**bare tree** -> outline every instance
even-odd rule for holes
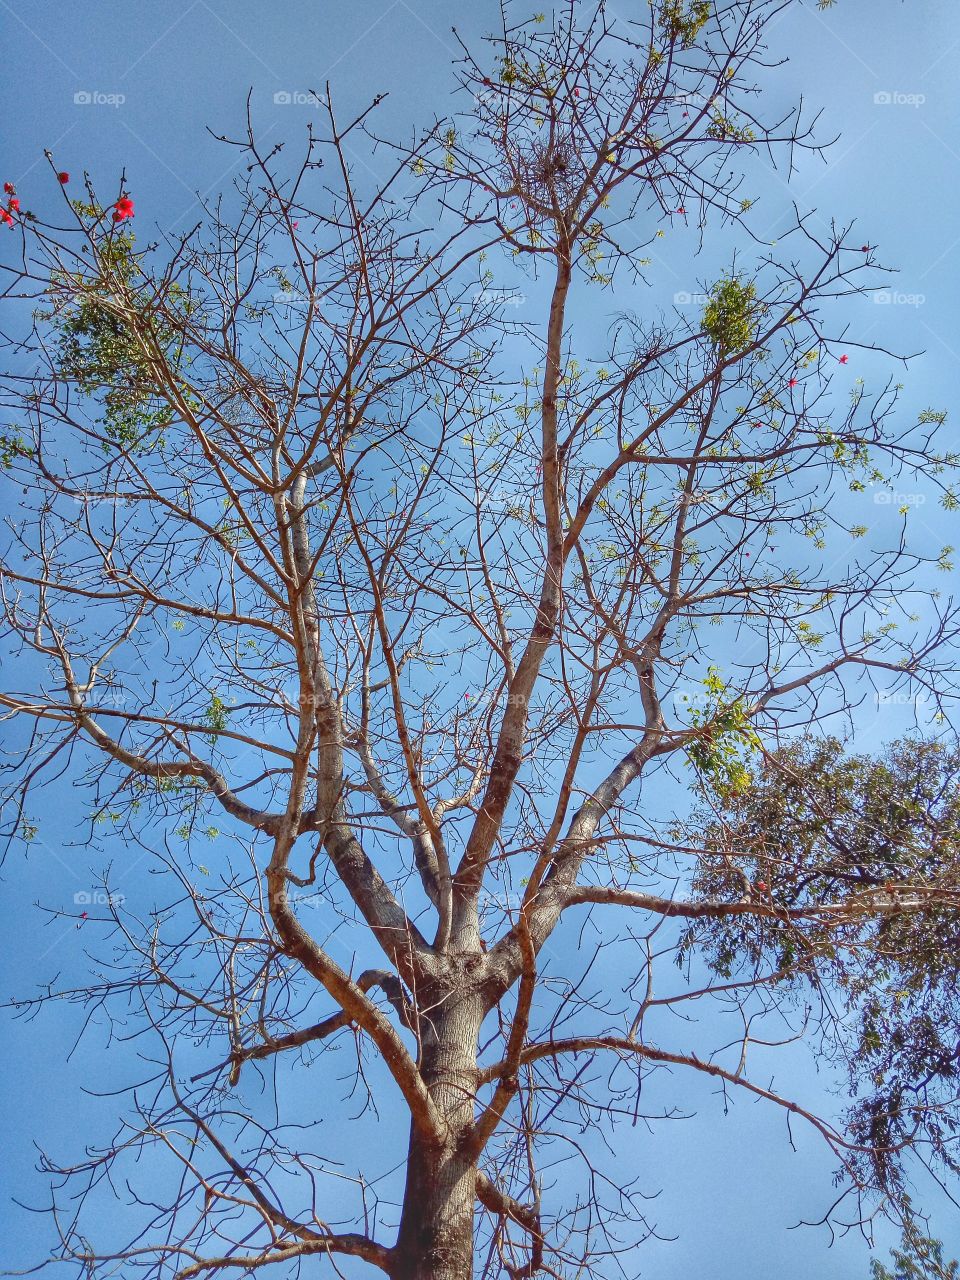
[[[949,1169],[957,1110],[949,1064],[926,1080],[923,1055],[896,1058],[900,1092],[879,1090],[873,1118],[826,1116],[751,1074],[751,1045],[801,1039],[875,1077],[856,1018],[875,993],[865,960],[934,919],[957,929],[956,813],[922,792],[899,861],[823,817],[838,761],[798,756],[797,741],[877,687],[925,692],[948,723],[958,614],[931,585],[950,557],[914,551],[902,523],[887,546],[850,521],[851,492],[909,473],[953,496],[938,410],[904,423],[894,382],[836,397],[830,385],[851,350],[842,303],[884,279],[871,246],[800,212],[774,254],[751,221],[756,156],[790,170],[795,149],[816,145],[801,110],[765,122],[757,82],[774,74],[764,29],[792,0],[658,0],[633,24],[570,0],[555,19],[513,20],[455,67],[469,109],[404,144],[383,137],[376,105],[344,123],[332,108],[298,165],[241,137],[246,178],[209,207],[190,234],[138,246],[125,184],[112,203],[61,174],[62,213],[10,210],[23,253],[6,272],[6,296],[32,310],[9,323],[2,463],[15,498],[2,565],[6,633],[13,653],[1,706],[32,726],[28,753],[8,763],[8,834],[28,838],[37,826],[37,788],[66,778],[87,788],[86,839],[116,851],[150,850],[162,875],[156,904],[106,899],[89,921],[113,948],[92,979],[17,999],[21,1012],[64,998],[141,1029],[144,1052],[115,1136],[67,1167],[50,1159],[60,1259],[87,1275],[299,1274],[303,1258],[352,1256],[401,1278],[610,1274],[647,1228],[640,1196],[606,1178],[583,1128],[664,1113],[640,1092],[649,1080],[680,1109],[690,1076],[751,1095],[816,1130],[833,1151],[856,1219],[898,1195],[906,1156]],[[344,1075],[331,1047],[353,1050],[352,1085],[372,1108],[403,1104],[410,1118],[402,1204],[391,1203],[378,1152],[365,1155],[350,1223],[324,1210],[338,1167],[310,1145],[311,1114],[285,1113],[266,1125],[252,1102],[266,1072],[294,1074],[317,1058],[334,1090]],[[735,230],[746,247],[694,308],[652,314],[643,271],[665,227]],[[134,1237],[113,1240],[103,1198],[123,1187],[141,1214]],[[737,1014],[743,1032],[724,1048],[692,1016],[712,1004]],[[590,976],[601,941],[630,980],[613,996]],[[785,795],[817,824],[770,830],[764,814]],[[931,980],[956,1030],[954,971],[946,962]],[[950,787],[956,759],[929,744],[941,784]],[[594,913],[598,944],[579,948],[575,927]],[[526,306],[502,282],[509,268],[525,272]],[[205,830],[231,849],[200,866]],[[582,1189],[555,1170],[582,1159]],[[878,811],[867,832],[904,832]]]

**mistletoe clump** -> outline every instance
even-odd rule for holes
[[[716,347],[721,356],[734,355],[744,350],[754,342],[762,309],[757,299],[755,283],[744,284],[738,276],[729,276],[718,281],[712,288],[704,310],[702,323],[704,332]]]
[[[670,41],[678,43],[685,49],[690,48],[695,42],[697,37],[710,18],[711,10],[710,0],[695,0],[688,6],[684,5],[681,0],[667,0],[662,7],[660,17],[661,24]]]
[[[43,318],[50,320],[54,329],[60,375],[74,382],[80,392],[97,400],[102,407],[105,436],[121,447],[142,446],[146,438],[156,436],[174,420],[175,412],[168,400],[158,393],[154,368],[163,362],[177,368],[183,355],[176,325],[164,317],[159,298],[149,295],[135,250],[133,233],[117,227],[133,217],[133,201],[124,196],[114,204],[110,218],[115,227],[109,235],[97,235],[105,215],[99,207],[79,201],[73,204],[79,215],[90,218],[96,257],[89,272],[60,272],[49,289],[55,305]],[[172,282],[164,299],[183,315],[189,311],[188,300],[182,287]]]

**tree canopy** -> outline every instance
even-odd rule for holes
[[[823,1138],[838,1170],[828,1223],[899,1211],[918,1161],[949,1191],[957,1159],[960,760],[950,726],[956,695],[958,605],[940,593],[953,551],[909,536],[910,503],[868,529],[857,502],[908,477],[954,509],[957,458],[939,405],[906,414],[898,370],[873,385],[847,365],[875,347],[851,334],[845,305],[887,279],[876,250],[851,228],[800,212],[774,246],[758,232],[751,195],[758,155],[785,167],[818,143],[804,109],[769,114],[771,20],[792,0],[658,0],[628,23],[583,0],[567,0],[549,17],[504,3],[499,30],[454,64],[462,109],[406,140],[393,137],[380,99],[343,121],[327,85],[323,131],[310,131],[298,159],[261,143],[248,108],[240,182],[210,198],[196,227],[151,238],[123,174],[110,196],[51,165],[48,183],[11,196],[3,273],[12,315],[0,392],[2,481],[12,500],[0,557],[5,642],[6,832],[14,847],[37,839],[47,794],[72,795],[79,841],[103,852],[103,902],[71,913],[90,935],[90,970],[13,998],[22,1015],[74,1001],[92,1031],[133,1047],[115,1131],[75,1157],[47,1154],[57,1239],[51,1259],[87,1276],[297,1275],[304,1259],[426,1280],[614,1274],[652,1226],[640,1190],[605,1173],[602,1148],[624,1125],[679,1116],[692,1080],[756,1099]],[[373,1152],[330,1151],[313,1129],[331,1103],[280,1087],[312,1066],[368,1110],[401,1109],[410,1132]],[[652,302],[648,271],[659,242],[680,226],[735,245],[695,306]],[[836,736],[865,696],[925,698],[920,729],[867,757]],[[769,1083],[766,1054],[792,1044],[838,1074],[848,1099],[831,1111]],[[154,869],[150,892],[118,893],[126,862],[145,853]],[[110,1206],[123,1200],[136,1225],[113,1224]],[[258,1098],[272,1083],[276,1110],[266,1120]]]

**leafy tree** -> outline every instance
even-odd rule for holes
[[[769,912],[711,917],[690,926],[684,948],[704,950],[713,971],[724,980],[774,981],[779,1003],[829,998],[836,1011],[825,1021],[833,1044],[829,1054],[847,1072],[851,1099],[844,1125],[860,1146],[851,1158],[863,1177],[894,1193],[898,1203],[907,1203],[898,1156],[905,1147],[922,1142],[954,1173],[960,1172],[954,1153],[957,1118],[953,1108],[960,1072],[960,924],[955,905],[960,896],[960,753],[938,742],[908,738],[893,744],[881,759],[846,754],[837,739],[817,737],[794,743],[769,757],[748,786],[713,790],[711,807],[694,815],[690,837],[706,836],[694,884],[706,900],[763,901]]]
[[[944,1261],[942,1242],[925,1234],[915,1219],[909,1217],[904,1225],[901,1248],[891,1250],[893,1271],[886,1267],[878,1260],[874,1259],[871,1264],[873,1280],[955,1280],[960,1272],[960,1264],[956,1261]]]
[[[957,610],[938,593],[951,548],[914,549],[903,518],[864,537],[855,495],[902,474],[952,494],[942,409],[906,421],[896,384],[830,386],[854,350],[835,299],[874,288],[883,270],[849,228],[798,219],[782,263],[765,247],[748,269],[741,252],[694,308],[656,311],[644,277],[654,246],[685,219],[705,234],[725,223],[752,246],[753,155],[815,146],[805,117],[763,118],[767,28],[782,0],[653,4],[629,27],[577,0],[550,22],[505,8],[500,34],[456,64],[466,109],[405,144],[385,138],[376,103],[344,123],[333,106],[297,164],[244,134],[245,180],[210,206],[192,234],[148,244],[131,234],[132,196],[109,204],[50,169],[65,206],[20,217],[5,293],[30,305],[3,378],[0,459],[13,502],[1,559],[7,657],[0,705],[29,734],[5,764],[10,839],[43,839],[37,788],[73,783],[88,800],[82,835],[92,847],[154,858],[153,898],[121,899],[105,873],[104,910],[72,914],[110,950],[88,977],[17,996],[20,1013],[71,1000],[136,1047],[117,1134],[74,1160],[51,1156],[58,1258],[96,1276],[296,1275],[305,1258],[426,1280],[612,1274],[646,1228],[639,1194],[605,1176],[585,1128],[610,1138],[620,1119],[669,1115],[697,1076],[812,1126],[836,1154],[841,1197],[865,1214],[902,1198],[907,1161],[954,1170],[956,991],[956,756],[947,743],[905,740],[880,761],[846,756],[821,728],[880,683],[927,696],[945,731],[955,692]],[[401,1106],[410,1126],[404,1147],[367,1152],[355,1183],[311,1129],[331,1104],[280,1088],[268,1123],[256,1103],[266,1076],[283,1086],[316,1062],[333,1088],[347,1082],[370,1109]],[[788,1038],[850,1073],[856,1097],[845,1117],[769,1088],[753,1047]],[[603,989],[576,929],[593,912],[621,995]],[[543,1171],[558,1159],[585,1165],[582,1194]],[[128,1239],[105,1210],[114,1192],[140,1216]],[[727,1048],[709,1009],[741,1018],[743,1035]],[[531,305],[518,317],[503,282],[521,271]]]

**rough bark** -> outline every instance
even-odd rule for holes
[[[475,1156],[466,1149],[465,1138],[472,1126],[478,1075],[477,1043],[485,1006],[478,991],[450,994],[432,1016],[431,1026],[425,1035],[421,1071],[438,1111],[447,1126],[442,1142],[428,1143],[414,1127],[411,1131],[404,1200],[391,1274],[398,1280],[469,1280],[473,1273],[473,1228],[477,1180]]]

